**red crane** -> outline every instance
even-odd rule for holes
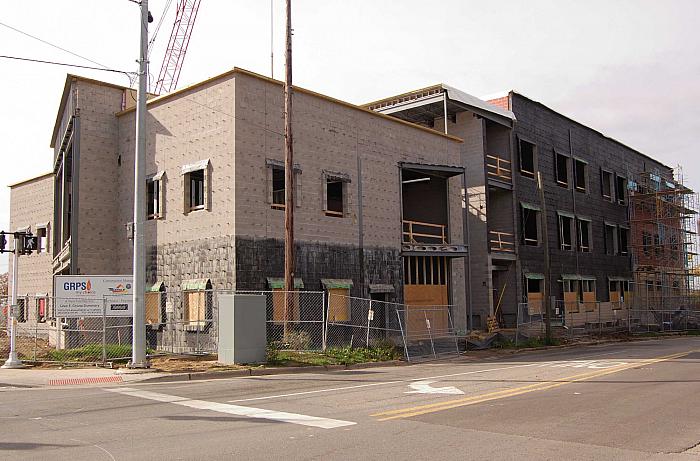
[[[153,91],[156,94],[168,93],[176,88],[194,25],[201,0],[179,0],[177,6],[176,15],[168,45],[165,54],[160,72]]]

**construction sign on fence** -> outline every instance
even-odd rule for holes
[[[95,317],[132,317],[133,276],[129,275],[72,275],[62,276],[56,275],[54,279],[55,317],[60,318]]]

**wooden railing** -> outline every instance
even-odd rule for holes
[[[510,182],[512,180],[511,161],[501,158],[497,156],[486,154],[487,164],[487,170],[488,176],[498,179],[503,180]]]
[[[447,244],[446,225],[404,220],[403,223],[403,243],[424,243]]]
[[[514,239],[514,235],[511,233],[496,231],[490,231],[490,247],[491,251],[495,251],[513,253],[515,248]]]

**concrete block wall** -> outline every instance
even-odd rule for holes
[[[47,174],[23,182],[10,187],[10,227],[6,231],[15,231],[19,228],[27,228],[36,235],[37,224],[49,223],[49,242],[52,238],[53,230],[53,212],[54,178],[53,174]],[[52,280],[52,265],[53,257],[51,244],[49,243],[46,252],[20,256],[18,263],[18,283],[17,288],[18,296],[34,296],[38,294],[52,295],[53,291]],[[8,294],[10,293],[13,274],[12,256],[9,257]],[[7,249],[12,248],[14,244],[12,236],[7,236]]]
[[[305,261],[299,261],[300,267],[315,274],[316,280],[304,280],[307,287],[334,273],[340,278],[351,278],[356,282],[352,292],[359,296],[368,296],[367,286],[371,283],[393,283],[403,280],[395,270],[402,271],[401,261],[394,258],[400,253],[401,229],[399,162],[460,165],[460,142],[352,107],[303,91],[294,93],[293,111],[295,162],[300,166],[300,201],[295,211],[295,237],[302,248],[341,247],[350,254],[358,254],[358,261],[345,260],[343,271],[307,268]],[[272,208],[267,202],[266,159],[282,161],[284,157],[283,118],[283,94],[281,86],[271,81],[244,74],[236,74],[236,193],[237,237],[246,242],[269,242],[262,245],[277,245],[283,238],[284,212]],[[345,218],[326,217],[323,208],[323,171],[337,172],[348,176],[349,212]],[[449,182],[450,238],[452,242],[463,242],[461,219],[461,178],[454,178]],[[463,262],[453,266],[453,300],[464,311],[464,277]],[[373,265],[378,254],[383,255],[379,264],[394,267],[390,272],[378,271]],[[396,300],[402,297],[400,286],[396,286]],[[237,281],[237,286],[242,286],[247,277]],[[356,270],[365,266],[365,276]],[[360,262],[359,254],[364,254],[364,263]]]
[[[148,102],[146,176],[163,172],[164,201],[162,218],[148,221],[145,228],[147,245],[150,249],[149,282],[164,281],[169,289],[179,289],[182,281],[193,278],[211,278],[214,289],[232,289],[235,283],[235,252],[234,248],[235,220],[234,210],[235,194],[234,145],[235,109],[234,101],[235,79],[229,75],[170,96]],[[120,271],[130,273],[132,269],[130,241],[126,239],[125,224],[132,221],[135,114],[133,110],[119,114],[119,151],[121,158],[119,173],[119,215],[120,237],[118,241],[120,257]],[[210,208],[185,213],[184,185],[181,167],[207,159],[210,161]]]
[[[100,85],[91,81],[77,80],[73,84],[76,90],[76,100],[79,111],[79,152],[74,161],[79,160],[79,174],[78,183],[74,185],[74,192],[78,194],[79,206],[73,212],[73,219],[77,219],[78,231],[77,241],[73,241],[73,246],[78,248],[77,257],[71,261],[77,273],[90,274],[112,274],[115,270],[114,262],[119,258],[115,242],[124,235],[123,229],[114,223],[119,214],[118,210],[123,207],[118,196],[118,128],[115,113],[121,109],[123,90],[112,86]]]
[[[656,168],[662,171],[669,171],[668,167],[588,127],[582,125],[538,103],[518,94],[512,93],[512,106],[517,119],[515,133],[535,142],[537,146],[537,162],[544,182],[552,275],[551,286],[553,295],[562,298],[561,290],[557,281],[562,273],[575,273],[595,276],[597,280],[596,287],[598,300],[607,300],[607,276],[631,277],[631,260],[629,256],[606,255],[604,249],[604,221],[628,226],[628,207],[602,199],[600,172],[601,168],[628,178],[633,173]],[[588,253],[559,250],[559,239],[557,210],[574,213],[574,201],[577,215],[592,218],[592,251]],[[554,151],[580,158],[588,162],[588,191],[584,193],[558,186],[555,181]],[[520,245],[518,250],[521,272],[544,273],[543,246],[534,247]],[[515,173],[516,200],[539,203],[536,181]],[[522,277],[519,277],[519,298],[523,298]],[[520,237],[522,222],[518,214],[517,226]],[[570,164],[570,183],[573,182],[573,170]]]
[[[487,193],[486,176],[484,160],[485,150],[485,121],[469,112],[461,112],[457,114],[456,124],[448,124],[448,131],[464,140],[461,156],[461,164],[466,167],[466,179],[467,187],[466,194],[467,218],[469,222],[469,242],[471,274],[471,298],[475,327],[479,328],[486,321],[486,317],[492,310],[492,303],[490,294],[491,280],[489,265],[487,211]],[[467,260],[465,257],[462,272],[466,275],[466,268]],[[464,295],[468,300],[468,294],[464,288]],[[459,264],[455,262],[454,267]]]

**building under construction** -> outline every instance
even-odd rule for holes
[[[630,225],[632,237],[631,247],[634,281],[634,300],[628,300],[635,309],[643,311],[673,311],[696,310],[699,306],[695,283],[697,272],[697,214],[698,206],[696,194],[684,184],[682,175],[678,170],[675,177],[657,172],[644,171],[633,175],[636,179],[630,186]]]

